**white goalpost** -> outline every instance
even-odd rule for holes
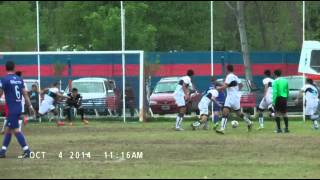
[[[40,56],[51,55],[121,55],[122,57],[126,55],[138,55],[139,57],[138,62],[139,60],[139,73],[138,71],[139,77],[138,76],[139,82],[139,114],[138,112],[139,120],[140,122],[144,121],[144,104],[143,100],[144,95],[145,95],[143,86],[144,76],[144,51],[138,50],[129,50],[125,51],[57,51],[35,52],[0,52],[0,56],[4,57],[7,56],[37,56],[38,63],[37,68],[37,72],[39,84],[39,89],[41,89],[40,83],[41,81],[41,74],[40,70],[41,64],[42,59],[40,59]],[[123,86],[122,85],[123,91],[122,90],[123,103],[123,107],[125,107],[126,102],[125,98],[126,78],[125,74],[122,74]],[[122,114],[123,118],[123,122],[126,122],[126,114],[124,111]],[[126,66],[125,61],[120,61],[122,65],[123,68],[127,67]]]
[[[302,1],[302,23],[303,21],[302,26],[302,42],[301,49],[305,40],[305,1]],[[306,118],[305,115],[306,111],[305,104],[305,93],[303,96],[303,121],[306,122]],[[305,80],[306,78],[305,73],[303,73],[303,84],[305,87]]]
[[[211,47],[210,52],[211,68],[211,76],[215,75],[214,74],[214,70],[213,53],[213,1],[210,1],[210,49]],[[214,108],[214,104],[212,101],[211,105],[212,121],[214,120],[214,111],[213,113]]]

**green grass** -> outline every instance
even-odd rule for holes
[[[319,178],[320,170],[319,152],[320,132],[312,130],[310,122],[292,121],[290,124],[291,134],[273,134],[274,122],[267,122],[265,130],[247,133],[245,125],[242,121],[238,129],[232,129],[228,123],[227,135],[219,135],[212,131],[192,131],[189,127],[191,121],[184,122],[185,132],[173,132],[173,122],[160,122],[154,121],[146,123],[131,122],[126,124],[118,122],[111,122],[93,121],[86,127],[79,123],[72,127],[57,127],[52,123],[30,123],[24,129],[28,141],[33,151],[46,152],[45,159],[38,160],[34,159],[21,160],[16,158],[21,152],[19,147],[14,137],[5,160],[0,158],[0,178],[7,178]],[[104,158],[104,152],[111,152],[115,153],[128,152],[143,152],[143,159],[109,159]],[[91,152],[91,159],[69,159],[70,152]],[[60,150],[65,155],[63,159],[58,158]]]

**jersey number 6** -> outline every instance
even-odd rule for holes
[[[21,95],[21,94],[19,90],[19,88],[16,84],[15,89],[15,91],[17,99],[19,99],[20,101]]]

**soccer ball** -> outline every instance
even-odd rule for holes
[[[233,128],[237,128],[239,126],[239,122],[235,120],[231,121],[231,124]]]
[[[191,124],[192,130],[195,130],[199,128],[201,124],[199,121],[197,121]]]

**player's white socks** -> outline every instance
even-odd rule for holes
[[[19,130],[21,133],[22,127],[23,120],[19,120]]]
[[[27,146],[25,146],[21,149],[24,151],[30,150],[29,149],[29,147]]]
[[[314,127],[319,128],[318,120],[314,120]]]
[[[177,116],[176,121],[176,129],[182,128],[181,127],[181,125],[183,118],[179,116]]]
[[[243,117],[243,118],[245,122],[249,125],[252,123],[248,117],[246,116]]]
[[[4,131],[7,123],[7,119],[4,119],[4,123],[2,129],[2,131]]]
[[[264,126],[264,118],[263,117],[259,117],[259,123],[261,128],[265,127]]]
[[[223,130],[222,131],[226,129],[226,127],[228,119],[226,118],[222,118],[221,123],[221,129],[219,130]]]

